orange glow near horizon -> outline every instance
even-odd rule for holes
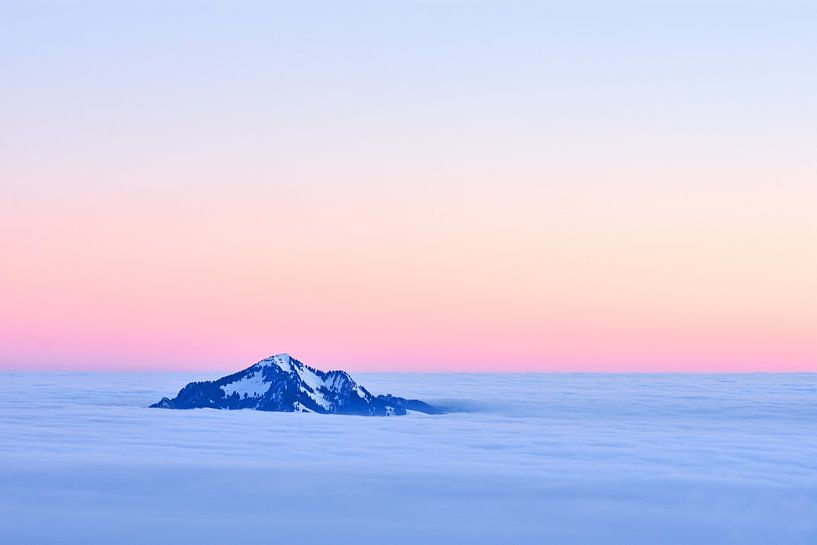
[[[2,273],[3,321],[0,325],[4,367],[15,369],[228,369],[283,350],[321,366],[346,366],[356,370],[477,371],[617,370],[694,371],[816,370],[817,260],[811,247],[816,223],[810,212],[809,187],[799,195],[764,191],[719,196],[710,191],[669,202],[661,191],[634,191],[626,198],[597,191],[595,197],[549,193],[531,186],[526,195],[446,197],[450,210],[407,187],[404,197],[381,209],[352,198],[310,211],[307,195],[271,209],[258,201],[232,201],[220,194],[170,195],[165,203],[108,195],[103,206],[95,197],[58,199],[3,217],[3,253],[9,257]],[[269,202],[283,202],[285,197],[270,195]]]

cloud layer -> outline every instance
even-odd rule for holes
[[[0,543],[143,543],[171,540],[209,544],[233,540],[312,543],[463,543],[724,544],[813,543],[817,537],[817,461],[813,423],[817,413],[817,378],[813,375],[364,375],[356,378],[375,392],[386,391],[460,406],[469,410],[443,416],[412,415],[400,418],[370,418],[212,410],[164,411],[144,408],[158,396],[171,394],[190,379],[205,376],[86,374],[54,375],[4,374],[0,417]]]

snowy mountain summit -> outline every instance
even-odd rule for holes
[[[209,408],[226,409],[252,409],[270,411],[360,415],[372,416],[403,415],[408,411],[415,411],[431,414],[438,414],[444,412],[419,400],[411,400],[389,395],[375,396],[359,385],[344,371],[335,370],[326,372],[308,366],[286,354],[279,354],[260,361],[245,370],[211,381],[193,382],[181,389],[173,400],[166,397],[150,407],[174,409]]]

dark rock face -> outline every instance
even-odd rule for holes
[[[411,400],[389,395],[374,396],[356,382],[344,371],[321,371],[308,366],[286,354],[279,354],[261,361],[242,371],[213,381],[193,382],[182,388],[173,400],[166,397],[150,407],[173,409],[207,408],[226,409],[252,409],[268,411],[305,412],[374,416],[405,415],[407,410],[439,415],[443,411],[418,400]]]

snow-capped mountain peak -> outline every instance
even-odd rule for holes
[[[357,384],[346,371],[336,370],[325,372],[309,366],[285,353],[281,353],[262,360],[240,372],[212,381],[190,383],[182,389],[175,399],[164,398],[151,407],[180,409],[205,407],[227,409],[253,408],[258,410],[372,415],[405,414],[408,409],[432,414],[443,412],[418,400],[409,400],[389,395],[374,396],[362,386]]]
[[[292,371],[292,363],[293,359],[288,353],[280,353],[262,360],[255,364],[255,366],[263,367],[273,365],[277,366],[286,372]]]

